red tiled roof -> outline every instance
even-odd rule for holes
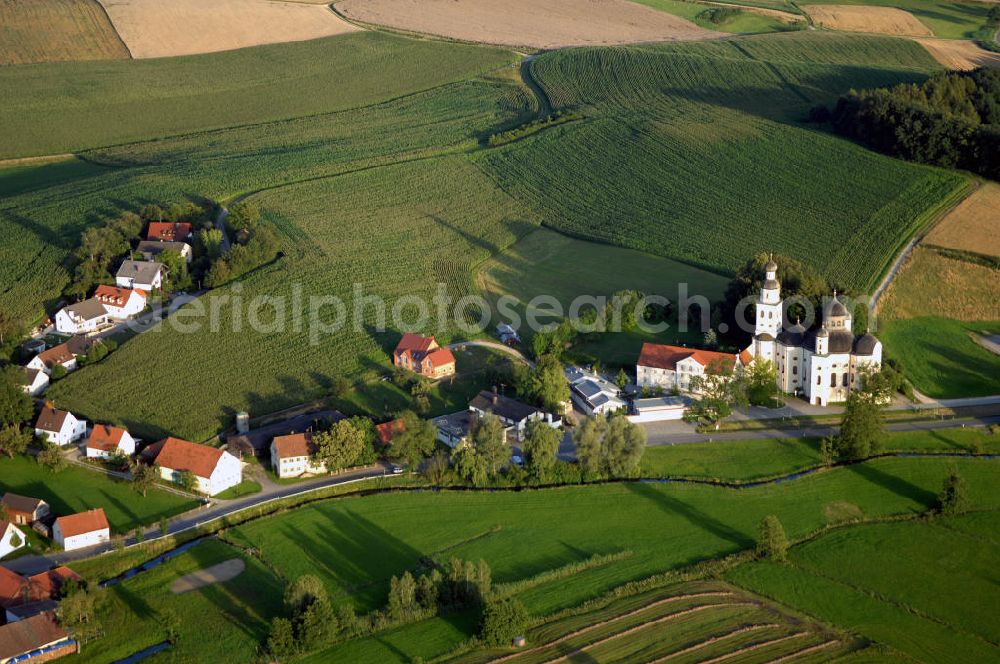
[[[191,233],[192,226],[190,223],[160,222],[151,222],[148,224],[146,240],[182,240],[188,237]]]
[[[706,350],[688,348],[662,344],[644,343],[637,364],[641,366],[646,366],[670,370],[676,370],[677,363],[688,358],[692,358],[706,368],[714,364],[719,364],[730,367],[735,364],[737,357],[732,354]]]
[[[425,353],[436,344],[434,337],[425,337],[409,332],[404,334],[397,346],[395,352],[397,354],[401,354],[407,351],[414,354]]]
[[[60,432],[64,423],[69,413],[55,408],[50,405],[46,405],[41,411],[36,421],[35,428],[45,431],[52,432]]]
[[[0,661],[6,661],[17,656],[22,655],[68,638],[67,632],[59,625],[54,613],[46,612],[21,620],[0,627]]]
[[[748,349],[745,349],[740,352],[739,357],[740,361],[742,365],[747,366],[752,362],[753,358],[752,354],[750,353]]]
[[[315,451],[311,434],[305,433],[300,433],[274,437],[273,442],[279,459],[309,456]]]
[[[376,425],[376,430],[380,443],[385,446],[390,444],[395,435],[405,429],[403,419],[396,419],[388,422]]]
[[[430,362],[432,367],[438,367],[445,366],[449,364],[454,364],[456,360],[452,352],[446,348],[440,348],[428,354],[424,359],[425,361]]]
[[[121,428],[103,424],[99,424],[94,426],[91,434],[87,442],[87,448],[101,450],[107,452],[113,452],[121,442],[126,430]]]
[[[97,508],[83,512],[67,516],[60,517],[56,519],[56,523],[59,527],[63,537],[71,537],[101,530],[108,529],[109,525],[105,514],[103,508]]]
[[[26,599],[29,601],[36,601],[41,598],[32,597],[32,593],[29,592],[27,597],[25,597],[25,589],[29,587],[27,580],[7,568],[0,566],[0,608],[4,608],[24,603]]]
[[[37,355],[47,367],[51,367],[57,364],[64,364],[76,356],[71,352],[67,343],[63,343],[42,352]]]
[[[128,301],[133,291],[132,289],[122,288],[105,285],[99,285],[94,292],[94,297],[104,304],[109,304],[113,306],[124,306]],[[141,297],[145,298],[144,292],[138,289],[134,289],[134,292],[138,293]]]
[[[63,584],[69,580],[82,581],[82,578],[72,570],[64,566],[63,566],[31,576],[27,581],[40,593],[51,599],[55,599],[59,597],[60,590]]]
[[[223,450],[171,437],[169,437],[144,450],[144,457],[162,468],[180,472],[191,471],[195,476],[208,479],[214,471],[223,455]]]

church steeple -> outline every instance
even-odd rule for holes
[[[778,267],[771,254],[765,268],[765,279],[760,289],[756,305],[757,316],[755,330],[755,335],[767,334],[776,337],[783,324],[783,308],[779,282],[776,277]]]

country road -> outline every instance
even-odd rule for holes
[[[508,355],[525,364],[532,368],[535,364],[520,351],[514,348],[498,342],[483,340],[472,340],[474,341],[457,342],[446,347],[452,351],[464,347],[475,347],[491,349]]]

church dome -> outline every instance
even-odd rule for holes
[[[830,317],[849,317],[850,314],[844,304],[840,302],[835,292],[832,300],[828,303],[825,316]]]
[[[768,262],[765,266],[765,271],[773,272],[778,270],[778,266],[771,257]]]
[[[828,338],[829,336],[829,332],[825,326],[824,326],[817,332],[816,336],[822,338]]]
[[[876,348],[879,343],[876,337],[875,337],[869,333],[867,333],[857,338],[854,345],[854,354],[858,355],[869,356],[873,355]]]

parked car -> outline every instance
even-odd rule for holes
[[[397,464],[391,464],[391,470],[392,474],[402,474],[405,469],[403,465]]]

